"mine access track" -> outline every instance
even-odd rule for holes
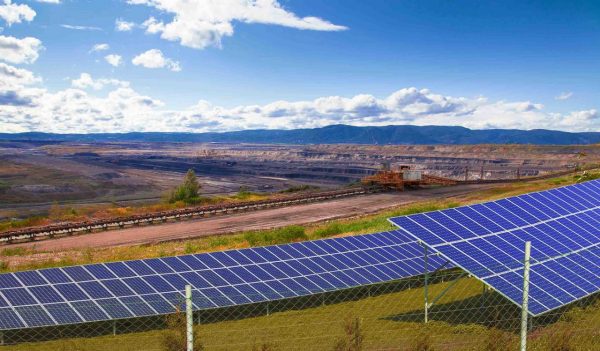
[[[133,226],[166,222],[170,220],[178,220],[195,217],[205,217],[236,212],[241,212],[315,202],[366,194],[376,192],[378,190],[358,188],[352,188],[343,190],[323,192],[256,201],[250,201],[227,204],[195,207],[122,217],[58,224],[39,227],[27,228],[0,233],[0,245],[5,245],[17,242],[31,241],[43,239],[48,239],[58,236],[66,236],[87,233],[97,230],[119,229],[128,226]]]

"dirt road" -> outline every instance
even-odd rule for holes
[[[155,242],[186,239],[251,230],[274,228],[294,224],[305,224],[340,218],[350,217],[379,211],[384,209],[419,201],[436,198],[445,198],[463,195],[484,188],[492,187],[494,185],[461,185],[457,186],[404,192],[400,193],[380,193],[315,203],[286,207],[200,219],[149,226],[128,228],[34,242],[9,245],[3,247],[34,247],[38,251],[58,251],[70,249],[91,248],[143,244]]]

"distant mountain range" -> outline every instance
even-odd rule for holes
[[[600,132],[590,132],[574,133],[539,129],[531,130],[498,129],[474,130],[462,127],[444,126],[421,126],[401,125],[374,127],[357,127],[345,125],[334,125],[325,127],[312,129],[278,130],[252,130],[217,133],[176,133],[164,132],[103,133],[91,134],[55,134],[35,132],[11,134],[7,133],[0,133],[0,140],[23,141],[58,141],[97,142],[123,141],[144,142],[206,142],[284,144],[376,144],[380,145],[391,144],[540,144],[544,145],[557,144],[564,145],[600,143]]]

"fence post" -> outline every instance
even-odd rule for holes
[[[425,271],[424,282],[424,323],[428,323],[428,310],[429,306],[428,295],[428,281],[429,277],[428,266],[428,250],[426,246],[422,246],[424,247],[424,267]]]
[[[193,351],[194,340],[193,321],[192,295],[192,289],[191,285],[186,285],[185,289],[186,311],[186,315],[187,347],[187,351]]]
[[[527,241],[525,244],[524,267],[523,276],[523,288],[521,322],[520,345],[520,351],[526,351],[526,347],[528,327],[528,304],[529,286],[530,260],[531,242]]]

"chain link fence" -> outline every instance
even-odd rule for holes
[[[44,328],[5,331],[0,335],[1,351],[26,350],[84,350],[88,351],[145,350],[187,350],[191,331],[193,336],[193,350],[320,350],[343,351],[376,350],[520,350],[521,307],[458,268],[443,269],[424,275],[397,281],[274,301],[251,303],[247,300],[264,300],[264,296],[253,296],[246,293],[227,297],[240,305],[225,308],[197,310],[192,312],[193,330],[187,330],[185,291],[170,294],[169,303],[158,302],[152,306],[155,310],[177,312],[159,316]],[[600,300],[597,293],[569,305],[527,320],[527,350],[600,350]],[[118,318],[119,314],[126,315],[122,304],[112,304],[104,302],[103,308]],[[191,301],[196,306],[206,306],[205,295],[197,290],[191,290]],[[148,305],[140,300],[138,305],[133,298],[126,308],[130,311],[143,311]],[[598,278],[599,266],[591,268]],[[79,309],[93,316],[94,310]]]

